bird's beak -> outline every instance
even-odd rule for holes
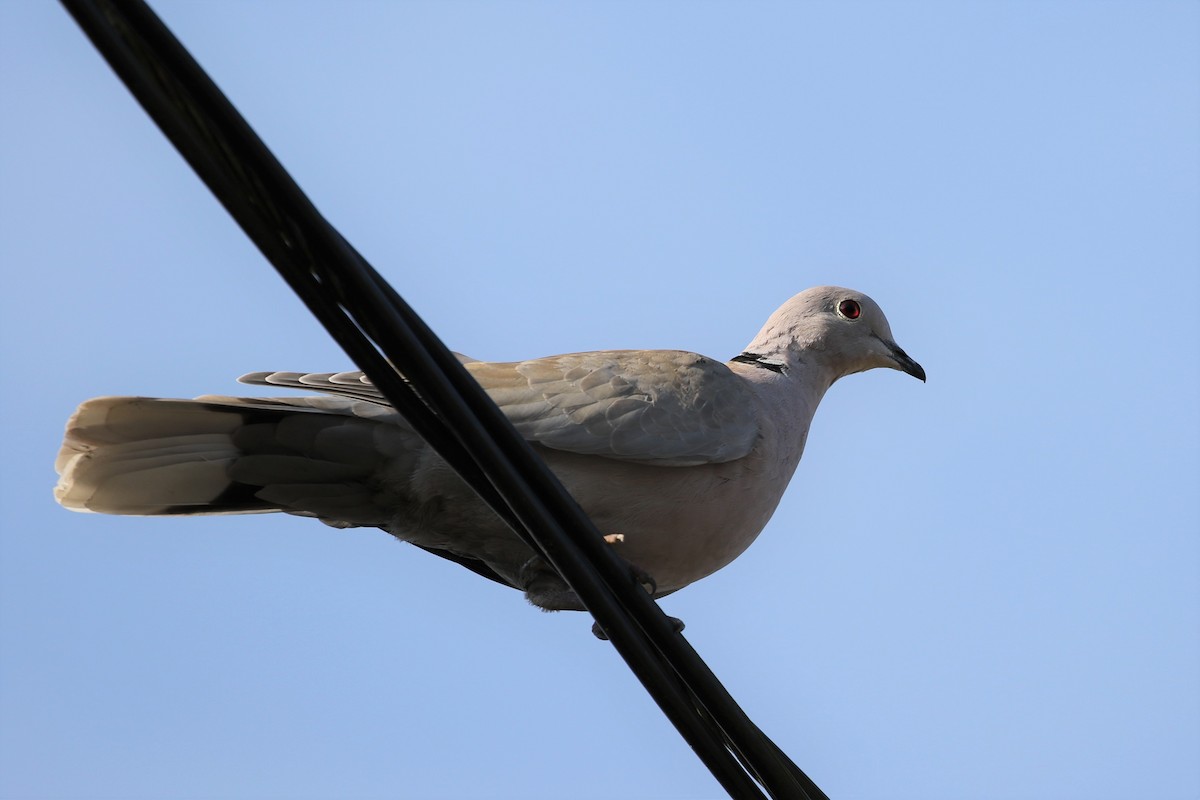
[[[898,369],[924,382],[926,381],[926,374],[923,368],[914,360],[906,354],[904,350],[894,343],[889,342],[890,356],[896,364]]]

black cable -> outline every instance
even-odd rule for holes
[[[439,339],[322,216],[202,70],[147,6],[137,0],[62,0],[66,7],[141,103],[251,239],[385,396],[506,522],[554,566],[584,602],[659,705],[732,797],[762,797],[747,771],[776,798],[826,797],[748,718],[691,647],[674,629],[551,473]]]

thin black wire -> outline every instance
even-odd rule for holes
[[[236,111],[147,6],[137,0],[61,1],[146,109],[240,225],[372,381],[430,443],[522,537],[547,558],[583,600],[656,701],[732,797],[762,797],[738,761],[775,797],[824,798],[825,794],[752,723],[695,652],[639,586],[568,494],[441,342],[399,296],[321,216]],[[380,352],[405,373],[402,380]]]

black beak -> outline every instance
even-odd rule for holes
[[[894,343],[888,343],[891,350],[891,356],[898,366],[900,370],[924,382],[926,381],[926,374],[924,369],[914,360],[906,354],[904,350]]]

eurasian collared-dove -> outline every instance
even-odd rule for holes
[[[799,461],[815,409],[827,389],[840,377],[878,367],[895,368],[924,381],[925,371],[894,342],[887,319],[876,303],[858,291],[819,286],[798,294],[779,308],[742,353],[726,363],[685,351],[601,351],[506,363],[464,360],[467,369],[543,457],[622,557],[651,578],[657,597],[677,590],[731,563],[767,524]],[[316,517],[335,527],[374,526],[524,591],[531,602],[545,609],[580,609],[577,597],[548,569],[531,568],[533,554],[408,426],[360,372],[330,374],[254,373],[240,379],[245,383],[317,390],[324,396],[266,399],[207,396],[192,400],[105,396],[84,402],[70,420],[56,466],[61,478],[54,496],[68,509],[123,515],[233,514],[278,511]]]

